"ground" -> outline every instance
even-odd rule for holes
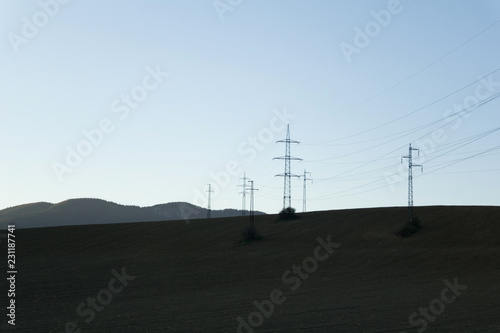
[[[205,220],[81,226],[16,230],[17,259],[16,304],[16,326],[7,325],[6,315],[0,325],[3,332],[202,332],[500,332],[500,265],[500,207],[416,207],[423,229],[405,240],[395,235],[407,219],[406,208],[386,208],[330,211],[301,214],[299,219],[279,222],[276,215],[257,216],[255,224],[264,239],[247,243],[241,243],[241,232],[248,222],[248,217]],[[7,283],[1,282],[2,294],[8,290]],[[1,307],[8,306],[3,297]]]

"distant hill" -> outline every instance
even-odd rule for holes
[[[173,220],[186,220],[206,218],[207,214],[207,209],[183,202],[177,202],[157,205],[149,207],[127,206],[99,199],[70,199],[57,204],[43,202],[26,204],[5,209],[0,211],[0,228],[5,229],[8,224],[14,224],[18,228],[31,228],[57,226],[100,224],[132,222],[145,222]],[[211,214],[212,218],[230,217],[242,215],[242,210],[226,209],[224,210],[212,210]],[[266,213],[256,212],[258,216]]]

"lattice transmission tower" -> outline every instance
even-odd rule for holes
[[[254,199],[254,192],[259,190],[254,188],[254,181],[251,180],[247,181],[251,184],[250,187],[250,215],[249,228],[254,228],[254,218],[255,214]]]
[[[413,156],[412,152],[416,150],[419,155],[419,149],[415,148],[412,148],[411,144],[409,144],[409,154],[406,156],[402,156],[401,161],[402,163],[403,159],[408,159],[408,202],[409,216],[409,220],[410,224],[412,222],[414,218],[413,205],[413,176],[412,171],[413,167],[420,167],[422,172],[423,170],[423,166],[419,164],[413,164]]]
[[[307,175],[311,176],[311,174],[310,172],[306,172],[306,170],[304,170],[303,181],[304,179],[303,188],[303,211],[305,214],[306,210],[306,187],[307,181],[314,181],[310,178],[307,178]]]
[[[277,141],[276,143],[285,143],[285,155],[281,157],[277,157],[273,159],[281,159],[285,161],[285,170],[283,174],[275,175],[280,177],[284,177],[284,188],[283,205],[283,209],[287,208],[286,205],[288,200],[288,207],[291,207],[291,177],[301,177],[298,175],[292,174],[291,169],[291,161],[296,160],[301,161],[302,159],[290,156],[290,144],[299,144],[300,142],[290,139],[290,129],[288,124],[287,127],[287,134],[286,139]]]
[[[246,177],[246,173],[244,173],[244,177],[243,178],[239,178],[243,180],[243,184],[237,186],[240,187],[241,185],[242,189],[242,192],[240,192],[242,195],[242,216],[245,216],[246,214],[246,195],[248,186],[247,181],[250,180]]]
[[[211,193],[213,193],[212,186],[211,184],[208,184],[208,188],[209,187],[207,191],[208,193],[208,202],[207,215],[207,219],[210,219],[211,217]]]

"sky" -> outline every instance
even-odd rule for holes
[[[303,159],[290,162],[293,175],[303,176],[306,170],[307,211],[367,207],[406,206],[408,201],[408,165],[409,145],[418,150],[412,150],[414,205],[499,205],[500,179],[500,98],[500,1],[417,0],[364,1],[304,0],[144,0],[140,1],[54,0],[27,1],[0,0],[0,126],[1,192],[0,209],[40,201],[55,203],[74,198],[98,198],[126,205],[149,206],[162,203],[183,201],[206,207],[208,200],[208,184],[212,184],[211,209],[242,208],[243,176],[254,181],[255,209],[275,214],[283,207],[284,187],[284,164],[285,144],[275,142],[286,138],[288,124],[291,138],[301,143],[291,145],[291,156]],[[302,212],[304,177],[291,178],[292,206]]]

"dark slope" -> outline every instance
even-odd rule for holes
[[[468,287],[438,315],[433,315],[426,332],[499,332],[500,266],[500,207],[417,207],[416,212],[423,224],[422,230],[410,238],[402,239],[394,235],[408,217],[406,208],[384,208],[315,212],[302,215],[299,220],[278,223],[275,216],[257,216],[255,224],[265,239],[244,245],[239,243],[241,230],[248,223],[245,218],[140,223],[17,230],[19,268],[18,295],[19,310],[17,332],[62,332],[66,322],[75,321],[83,332],[237,332],[237,316],[245,318],[257,310],[253,302],[269,300],[272,290],[280,289],[286,298],[260,326],[254,328],[254,332],[414,332],[422,325],[411,327],[408,321],[411,314],[429,306],[430,302],[440,298],[447,279]],[[119,270],[136,277],[88,324],[75,312],[78,305],[107,288],[114,269]],[[293,283],[283,282],[283,274],[314,256],[318,236],[326,240],[328,236],[341,246],[302,280],[297,290],[291,290]]]

